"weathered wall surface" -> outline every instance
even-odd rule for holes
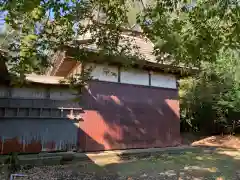
[[[126,71],[113,68],[108,69],[116,75],[106,74],[103,66],[98,66],[92,74],[96,80],[89,84],[80,101],[76,102],[76,96],[68,89],[56,85],[49,87],[42,85],[34,86],[26,88],[14,88],[0,87],[0,154],[5,154],[11,152],[27,152],[58,151],[77,150],[92,151],[116,149],[141,148],[175,146],[180,144],[180,129],[179,110],[178,91],[176,85],[176,78],[168,74],[150,73],[145,71],[131,70]],[[82,117],[82,121],[77,121],[78,117]]]
[[[4,120],[0,120],[0,150],[1,154],[5,154],[11,152],[31,152],[52,151],[61,151],[72,150],[77,149],[77,144],[78,123],[73,121],[60,119],[6,119]]]
[[[78,120],[72,118],[78,118],[80,111],[79,104],[73,101],[75,96],[65,88],[47,88],[43,86],[36,88],[37,87],[19,88],[9,88],[2,86],[0,89],[0,154],[6,154],[12,152],[30,152],[53,151],[59,151],[76,150],[78,141],[77,139],[79,130],[78,125]]]
[[[179,104],[178,97],[178,91],[175,89],[167,89],[133,85],[103,82],[92,82],[89,87],[83,99],[84,107],[84,113],[82,114],[83,120],[79,125],[82,131],[82,135],[80,143],[81,149],[87,151],[91,151],[115,149],[140,148],[175,146],[181,144],[180,135]]]

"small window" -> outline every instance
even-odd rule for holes
[[[18,109],[16,108],[6,108],[6,112],[5,116],[10,117],[16,117],[17,115]]]
[[[0,108],[0,117],[1,117],[5,116],[5,108]]]
[[[41,109],[39,108],[34,108],[30,109],[30,116],[33,117],[40,117],[40,115]]]
[[[51,117],[61,117],[61,109],[52,109],[51,112]]]
[[[21,117],[28,117],[29,115],[29,108],[19,108],[18,112],[18,116]]]
[[[43,110],[42,108],[41,115],[43,117],[50,117],[51,115],[51,109],[49,108],[44,108]]]

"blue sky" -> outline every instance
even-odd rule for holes
[[[5,21],[4,19],[7,13],[8,12],[0,12],[0,31],[1,33],[4,29]],[[52,20],[54,16],[54,14],[51,10],[50,15],[50,20]],[[48,15],[48,12],[47,13]]]
[[[6,14],[5,12],[0,12],[0,30],[1,32],[3,28],[5,23],[4,18]]]

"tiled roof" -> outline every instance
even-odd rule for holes
[[[172,64],[173,61],[160,61],[162,62],[158,61],[165,58],[159,56],[155,56],[154,53],[154,44],[147,38],[140,35],[135,36],[126,34],[125,34],[123,35],[122,36],[122,40],[120,40],[120,47],[121,45],[121,44],[128,43],[130,42],[131,46],[131,50],[132,50],[131,54],[136,54],[143,58],[147,61],[153,63],[165,65],[169,65]],[[91,51],[98,51],[98,46],[97,48],[96,44],[92,44],[84,45],[84,43],[89,40],[90,42],[91,38],[91,34],[87,33],[83,36],[81,36],[77,38],[77,41],[85,42],[81,44],[82,45]],[[138,48],[133,48],[136,47]]]
[[[149,40],[145,38],[145,39],[141,37],[137,36],[126,35],[122,35],[122,40],[120,40],[120,47],[122,43],[123,46],[125,42],[126,43],[130,42],[132,47],[136,46],[138,48],[132,48],[133,51],[132,54],[136,53],[140,53],[147,59],[145,60],[151,61],[155,61],[156,59],[156,58],[153,54],[154,46],[153,48],[153,43]],[[88,34],[84,35],[86,36],[82,36],[77,39],[77,41],[90,40],[91,40],[91,36]],[[89,44],[84,47],[88,48],[90,50],[97,51],[98,49],[96,45],[96,44]]]

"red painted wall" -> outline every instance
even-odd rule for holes
[[[56,119],[54,120],[45,119],[41,120],[29,119],[10,119],[0,120],[0,154],[6,154],[12,152],[34,152],[78,149],[80,151],[92,151],[135,148],[148,148],[157,147],[176,146],[180,144],[180,131],[179,108],[178,93],[177,89],[167,89],[125,84],[95,81],[90,83],[87,90],[84,93],[78,105],[84,109],[82,114],[83,120],[79,122],[77,127],[77,121]]]
[[[177,89],[167,89],[133,85],[104,82],[91,82],[80,103],[82,104],[84,112],[82,115],[83,119],[79,124],[80,128],[79,145],[82,150],[87,151],[92,151],[116,149],[139,148],[164,147],[169,146],[176,146],[180,144],[180,131],[179,108],[178,93]]]

